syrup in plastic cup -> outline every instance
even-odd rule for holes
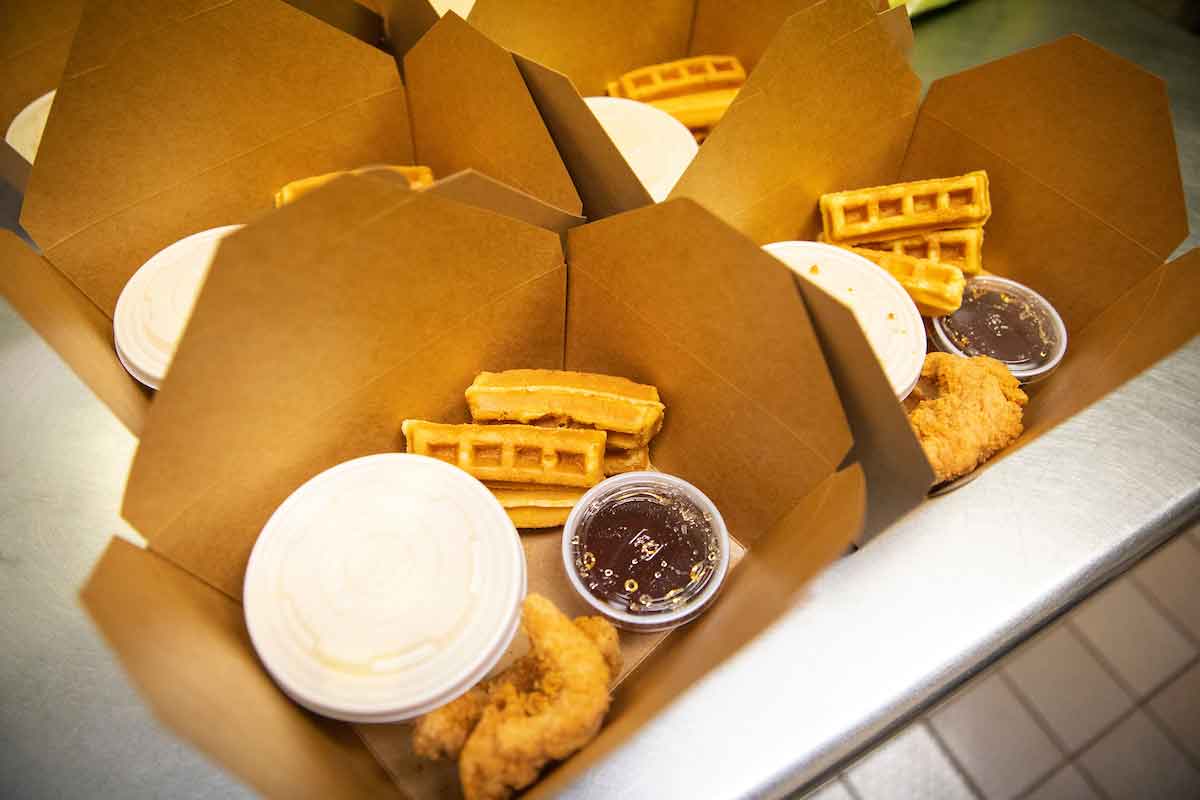
[[[711,605],[721,588],[729,568],[730,542],[724,520],[710,499],[690,483],[659,471],[630,472],[605,480],[588,491],[574,507],[563,529],[562,552],[567,575],[576,591],[595,610],[621,628],[643,632],[669,630],[693,620]]]
[[[988,355],[1000,360],[1022,384],[1031,384],[1045,379],[1058,367],[1066,353],[1068,336],[1065,324],[1056,310],[1044,297],[1023,284],[993,275],[981,275],[968,278],[964,294],[963,306],[951,315],[933,318],[931,326],[934,346],[940,351],[960,356]],[[960,347],[955,340],[955,322],[961,319],[987,333],[994,343],[979,342],[979,346]],[[994,309],[975,305],[1001,299],[1011,312],[1006,319]],[[1020,355],[1012,357],[1000,350],[1013,347],[1015,334]],[[1002,342],[1000,337],[1008,338],[1009,342]],[[994,349],[994,345],[1001,345],[1001,349]],[[1028,343],[1037,338],[1033,346]]]

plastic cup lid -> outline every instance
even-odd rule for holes
[[[590,489],[574,506],[564,526],[562,538],[562,557],[567,576],[575,590],[592,608],[622,628],[644,632],[669,630],[690,622],[711,605],[723,585],[730,564],[730,538],[724,519],[711,499],[691,483],[673,475],[655,471],[637,471],[610,477]],[[586,519],[613,496],[630,489],[668,490],[679,494],[709,519],[716,544],[716,561],[711,576],[696,595],[674,610],[636,614],[616,607],[595,596],[585,585],[576,568],[576,549]]]
[[[885,372],[898,398],[903,399],[912,391],[920,377],[926,353],[926,337],[921,315],[907,292],[891,275],[868,260],[842,248],[823,243],[799,241],[786,241],[765,245],[763,249],[782,261],[795,272],[833,296],[851,309]]]
[[[688,128],[669,114],[651,105],[630,99],[599,96],[584,99],[608,135],[655,202],[663,202],[698,152],[698,145]]]
[[[30,164],[34,163],[46,125],[55,94],[53,90],[34,100],[17,114],[9,125],[5,135],[6,142]]]
[[[1056,309],[1041,295],[1029,287],[1012,280],[993,275],[978,275],[968,278],[963,304],[968,303],[971,289],[980,287],[1002,291],[1020,298],[1038,310],[1048,326],[1054,332],[1054,346],[1047,358],[1035,364],[1019,365],[1011,363],[1006,364],[1012,374],[1023,384],[1032,384],[1046,378],[1059,366],[1067,350],[1068,334],[1065,324]],[[945,330],[945,317],[935,317],[932,321],[932,340],[937,349],[950,354],[966,356],[971,355],[955,345]]]
[[[157,389],[163,380],[220,242],[225,237],[240,229],[243,225],[229,225],[196,233],[170,245],[152,256],[129,280],[118,299],[113,320],[116,351],[127,371],[141,383]]]
[[[497,500],[480,482],[452,465],[420,455],[387,453],[347,461],[315,476],[288,497],[267,522],[253,549],[246,572],[243,601],[247,626],[257,653],[276,682],[293,700],[319,714],[353,722],[390,722],[409,719],[444,704],[468,690],[493,668],[517,632],[526,585],[526,564],[518,533]]]

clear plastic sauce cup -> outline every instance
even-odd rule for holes
[[[631,472],[605,480],[587,492],[575,506],[564,527],[562,550],[565,569],[574,588],[588,604],[619,627],[642,632],[666,630],[690,622],[710,606],[721,588],[729,568],[730,540],[723,518],[710,499],[690,483],[662,472]]]

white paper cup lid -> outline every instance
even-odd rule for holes
[[[698,145],[688,128],[669,114],[651,105],[625,98],[605,97],[585,97],[585,101],[608,135],[655,202],[663,202],[698,152]]]
[[[452,465],[416,454],[386,453],[347,461],[315,476],[284,501],[264,527],[248,561],[243,600],[248,631],[262,662],[280,687],[298,703],[321,715],[356,722],[393,722],[412,718],[456,698],[482,679],[501,657],[517,630],[526,586],[525,557],[517,532],[498,501],[480,482]]]
[[[170,245],[152,256],[129,280],[118,299],[113,320],[116,351],[123,365],[140,382],[157,389],[163,380],[220,242],[223,238],[240,229],[243,225],[229,225],[196,233]]]
[[[34,100],[17,114],[8,126],[5,136],[6,142],[30,164],[34,163],[56,93],[52,90]]]
[[[926,336],[921,316],[915,304],[901,285],[888,273],[868,260],[839,247],[822,243],[801,241],[786,241],[765,245],[764,250],[782,261],[795,272],[833,296],[851,309],[885,372],[897,396],[902,400],[910,393],[919,379],[926,354]]]

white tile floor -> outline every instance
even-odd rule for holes
[[[993,800],[1123,800],[1127,798],[1200,799],[1200,527],[1199,523],[1172,540],[1057,623],[1017,649],[927,715],[896,734],[804,800],[902,800],[909,798]]]

